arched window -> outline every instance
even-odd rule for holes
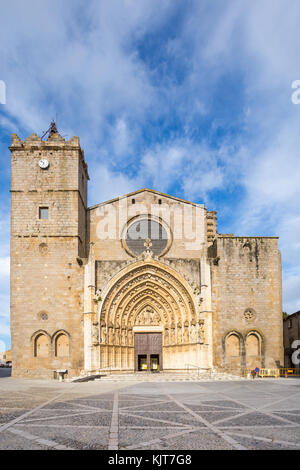
[[[237,335],[233,334],[229,336],[228,336],[226,340],[226,356],[231,357],[238,357],[240,354],[240,341]]]
[[[68,357],[69,355],[69,337],[64,333],[62,333],[58,335],[55,340],[55,356],[58,357]]]
[[[225,340],[225,349],[226,363],[226,367],[230,370],[239,370],[241,366],[241,348],[240,337],[237,333],[233,332],[229,334],[228,334]]]
[[[261,338],[258,333],[255,332],[251,333],[253,332],[249,333],[246,339],[245,350],[246,348],[246,367],[249,368],[261,367]]]
[[[258,337],[254,334],[250,334],[247,338],[246,343],[246,354],[250,356],[258,356],[260,353],[259,341]]]
[[[45,334],[41,333],[35,338],[34,349],[34,353],[35,357],[48,357],[49,355],[49,339]]]

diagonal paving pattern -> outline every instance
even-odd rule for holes
[[[139,381],[110,383],[93,382],[83,383],[68,383],[23,381],[14,379],[1,379],[0,424],[0,449],[107,449],[111,450],[124,449],[182,450],[203,449],[300,449],[300,379],[260,379],[248,381],[190,381],[184,382],[144,381],[142,377]]]
[[[118,440],[119,432],[119,412],[118,395],[118,391],[115,391],[114,396],[114,400],[112,414],[110,429],[109,434],[108,450],[117,450],[119,446]]]

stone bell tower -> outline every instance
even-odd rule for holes
[[[12,134],[11,156],[11,316],[13,376],[22,376],[53,377],[54,371],[64,369],[74,375],[82,369],[83,353],[83,329],[82,325],[83,299],[83,273],[82,260],[86,255],[86,220],[88,171],[78,137],[66,140],[59,135],[55,123],[51,123],[47,141],[33,134],[22,142],[16,134]]]

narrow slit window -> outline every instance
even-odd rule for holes
[[[44,220],[49,218],[49,208],[47,207],[40,207],[39,210],[39,219],[43,219]]]

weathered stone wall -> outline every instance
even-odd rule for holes
[[[212,286],[213,336],[213,354],[215,367],[223,368],[253,367],[254,363],[259,367],[264,366],[268,368],[276,367],[283,364],[281,277],[281,260],[277,238],[258,237],[256,238],[220,236],[209,253],[211,257]],[[250,332],[257,332],[257,338],[261,339],[261,358],[246,353],[246,338]],[[240,356],[238,360],[233,353],[231,358],[226,356],[226,345],[225,337],[231,332],[235,333],[240,343]]]
[[[126,228],[129,221],[140,215],[155,215],[163,220],[170,229],[172,240],[170,247],[163,257],[170,259],[175,258],[198,259],[205,255],[207,231],[206,218],[206,210],[204,206],[183,201],[176,198],[160,196],[148,189],[144,191],[118,199],[88,209],[88,234],[89,241],[94,243],[95,249],[95,260],[127,260],[132,258],[124,249],[120,240],[120,236]],[[185,221],[181,224],[181,216]],[[193,238],[198,240],[193,244]],[[161,204],[157,204],[160,198]],[[110,230],[108,234],[108,222]]]
[[[83,270],[76,258],[85,254],[86,214],[86,190],[87,170],[79,144],[78,137],[66,142],[59,136],[54,136],[45,142],[34,135],[22,142],[18,137],[13,135],[11,150],[12,154],[11,213],[11,323],[13,358],[13,376],[24,376],[53,377],[53,371],[59,369],[68,369],[70,376],[80,372],[83,366],[83,327],[82,323],[83,301]],[[70,351],[62,357],[56,357],[57,339],[60,333],[64,333]],[[38,355],[34,343],[40,334],[44,336],[42,357]],[[49,207],[49,218],[45,220],[39,219],[39,207]],[[47,170],[40,169],[38,163],[41,158],[47,158],[51,164]]]
[[[60,369],[68,369],[70,374],[78,373],[83,367],[83,329],[82,322],[83,300],[82,296],[83,280],[83,268],[79,267],[75,255],[77,251],[77,240],[57,237],[53,238],[21,237],[12,239],[11,249],[13,254],[11,276],[12,295],[11,306],[11,322],[13,357],[13,376],[34,376],[53,377],[53,370]],[[60,331],[65,331],[70,337],[70,352],[69,357],[59,358],[55,356],[54,346],[55,334]],[[33,335],[41,330],[49,336],[49,355],[45,357],[34,357],[34,339]],[[47,248],[45,252],[40,248],[41,242],[47,242]],[[47,318],[43,319],[46,313]]]
[[[177,369],[185,368],[188,363],[200,363],[204,367],[209,367],[211,359],[208,342],[211,337],[211,324],[207,314],[210,309],[210,277],[209,272],[206,268],[207,220],[206,216],[207,212],[204,207],[146,189],[142,191],[93,207],[88,210],[88,239],[93,245],[93,254],[95,261],[95,287],[101,289],[101,297],[105,297],[106,287],[122,269],[130,271],[139,260],[132,256],[125,249],[120,238],[130,223],[139,215],[155,217],[169,228],[170,244],[166,252],[161,256],[155,259],[167,273],[169,268],[189,284],[193,297],[192,303],[196,311],[196,319],[190,321],[194,324],[183,321],[171,327],[165,322],[163,338],[164,347],[163,356],[164,368]],[[100,358],[100,367],[107,367],[109,362],[112,367],[129,368],[134,368],[134,358],[132,350],[118,346],[120,340],[116,341],[116,345],[100,346],[100,355],[95,352],[99,347],[96,340],[91,353],[91,358]],[[204,325],[206,341],[200,344],[180,344],[189,342],[187,337],[175,346],[176,341],[169,345],[167,338],[174,330],[174,338],[180,337],[180,332],[199,328],[199,322]],[[150,303],[157,307],[158,293],[154,291],[149,298]],[[113,319],[105,321],[106,335],[109,322],[115,323]],[[201,291],[202,280],[207,290]],[[101,322],[98,317],[98,328],[102,329]],[[141,296],[144,289],[141,285],[140,290]],[[168,295],[166,291],[164,301],[166,302]],[[93,321],[93,328],[97,321],[94,317]],[[201,305],[198,300],[203,297]],[[214,225],[216,218],[213,213]],[[97,336],[101,337],[100,330]],[[94,362],[96,368],[97,359]]]

